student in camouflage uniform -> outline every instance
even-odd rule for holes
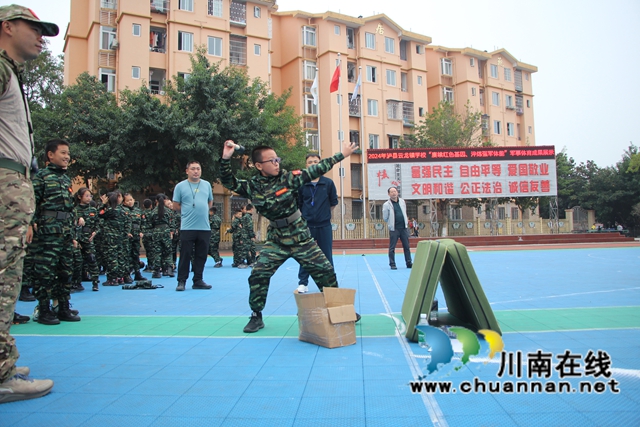
[[[129,248],[129,257],[128,255],[129,266],[126,273],[125,278],[129,277],[130,272],[133,271],[135,280],[145,280],[144,276],[141,275],[140,270],[140,241],[143,234],[142,231],[142,213],[140,209],[135,206],[135,201],[133,197],[130,193],[125,193],[123,205],[128,212],[131,220],[131,234]]]
[[[235,142],[226,140],[220,165],[221,182],[227,188],[252,201],[258,212],[271,222],[267,232],[267,240],[248,280],[250,288],[249,303],[252,313],[249,323],[244,328],[244,333],[253,333],[264,327],[262,312],[266,302],[270,279],[276,271],[288,258],[292,257],[309,272],[321,291],[324,286],[334,287],[338,285],[334,269],[311,236],[309,229],[297,206],[297,189],[304,184],[326,173],[336,164],[353,153],[358,145],[345,141],[341,152],[307,169],[288,172],[280,169],[280,159],[272,148],[265,146],[256,147],[252,153],[252,161],[260,174],[248,180],[239,180],[233,175],[230,159],[234,153]]]
[[[153,241],[153,227],[149,220],[149,215],[153,207],[153,203],[151,199],[145,199],[143,202],[143,210],[141,215],[142,241],[147,259],[147,263],[146,267],[144,271],[155,271],[151,263],[151,256]]]
[[[148,219],[153,227],[153,245],[152,258],[151,262],[155,269],[151,278],[161,278],[163,270],[171,277],[175,276],[172,269],[171,245],[172,233],[171,228],[172,218],[170,204],[171,201],[163,194],[159,194],[156,198],[156,205],[149,215]]]
[[[246,263],[250,266],[252,266],[256,259],[255,235],[253,218],[252,214],[253,206],[254,205],[248,204],[243,207],[243,215],[242,219],[243,223],[243,229],[245,234],[244,239],[244,250],[246,257]]]
[[[231,227],[226,231],[232,233],[232,244],[233,260],[232,267],[237,267],[242,269],[247,268],[247,264],[244,262],[247,256],[246,251],[246,246],[244,242],[246,235],[242,218],[243,214],[241,208],[237,208],[233,216]]]
[[[84,269],[88,270],[92,284],[92,291],[98,291],[99,279],[99,273],[96,258],[95,246],[93,240],[96,234],[98,215],[96,208],[91,207],[92,195],[88,188],[82,187],[77,192],[74,197],[76,204],[74,211],[74,215],[77,225],[80,218],[84,221],[84,226],[76,225],[76,246],[74,250],[73,278],[72,282],[74,286],[78,286],[82,287],[81,282]]]
[[[60,29],[54,24],[40,21],[30,9],[16,5],[0,6],[0,219],[3,225],[0,229],[0,322],[0,403],[30,399],[44,396],[53,388],[53,380],[34,380],[27,377],[29,368],[16,366],[19,355],[15,340],[9,333],[16,303],[20,290],[23,262],[27,241],[25,237],[34,209],[34,194],[30,179],[34,149],[28,104],[22,88],[22,73],[25,62],[37,58],[43,48],[43,36],[56,36]]]
[[[66,173],[70,158],[69,144],[66,140],[55,139],[47,142],[45,151],[49,164],[35,175],[33,182],[36,206],[35,213],[26,238],[31,241],[33,233],[37,233],[39,247],[36,255],[33,279],[34,293],[38,302],[39,315],[38,322],[47,325],[56,325],[63,321],[80,321],[80,317],[70,312],[69,300],[71,287],[74,227],[75,220],[73,216],[74,204],[71,189],[71,180]],[[58,316],[53,312],[50,306],[51,299],[59,301]],[[85,225],[82,219],[78,225]]]
[[[101,196],[103,205],[99,211],[99,216],[103,221],[101,232],[103,241],[103,257],[105,265],[107,280],[103,282],[103,286],[116,286],[123,283],[124,270],[121,261],[122,241],[125,237],[125,233],[127,220],[124,210],[120,207],[119,201],[122,196],[116,192],[111,192],[106,195]]]
[[[216,207],[211,207],[209,211],[209,219],[211,230],[211,235],[209,249],[208,254],[214,259],[215,263],[214,268],[218,268],[222,267],[222,259],[219,254],[219,245],[221,240],[220,229],[222,221],[221,217],[217,215],[217,211]]]
[[[123,192],[119,190],[113,191],[118,194],[118,204],[117,209],[122,212],[124,220],[122,236],[117,240],[118,246],[117,252],[118,258],[118,269],[119,273],[118,280],[118,284],[131,284],[133,281],[130,275],[130,270],[129,265],[130,261],[132,230],[132,220],[129,209],[124,206],[124,196]]]
[[[176,269],[177,255],[180,245],[180,232],[181,214],[171,209],[171,226],[170,226],[172,233],[171,251],[172,261],[172,269],[175,270]]]

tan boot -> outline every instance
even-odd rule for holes
[[[52,380],[41,380],[29,379],[28,377],[18,374],[1,383],[0,384],[0,403],[4,403],[16,401],[25,400],[41,397],[50,392],[54,384]]]

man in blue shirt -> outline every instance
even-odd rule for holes
[[[330,263],[333,265],[332,252],[332,232],[331,221],[332,211],[338,203],[337,191],[334,182],[330,179],[322,176],[302,186],[298,192],[298,206],[303,216],[307,221],[308,226],[312,236]],[[299,280],[298,293],[304,293],[308,291],[308,286],[309,274],[304,268],[300,267],[298,276]],[[316,154],[308,154],[306,157],[306,167],[308,168],[320,162],[320,157]]]
[[[211,231],[209,220],[209,211],[213,203],[212,185],[207,181],[201,179],[202,168],[199,162],[193,161],[187,164],[186,172],[188,179],[181,182],[174,187],[173,200],[173,209],[181,213],[180,238],[181,246],[178,267],[178,283],[176,291],[184,291],[189,273],[190,262],[193,256],[193,284],[192,289],[211,289],[211,286],[203,281],[203,272],[208,253]]]

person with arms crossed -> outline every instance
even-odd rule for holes
[[[53,381],[28,379],[29,367],[16,367],[19,354],[14,339],[9,333],[14,314],[14,310],[21,286],[23,262],[25,252],[27,229],[34,213],[35,199],[30,177],[34,153],[30,115],[21,80],[23,65],[26,61],[35,59],[41,52],[43,44],[43,36],[56,36],[59,30],[57,25],[41,21],[30,9],[16,5],[0,6],[0,200],[0,220],[3,225],[0,238],[3,243],[0,247],[0,403],[37,398],[46,394],[53,388]]]
[[[180,238],[180,256],[178,266],[178,283],[176,291],[184,291],[189,273],[192,256],[193,256],[193,272],[194,272],[192,289],[211,289],[211,285],[204,282],[203,277],[204,266],[207,260],[211,231],[209,220],[209,210],[213,205],[213,196],[211,184],[201,178],[202,169],[200,163],[196,161],[192,161],[187,164],[186,171],[188,179],[182,181],[175,186],[173,196],[173,209],[181,213]]]

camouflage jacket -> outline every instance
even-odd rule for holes
[[[32,220],[32,224],[37,224],[37,232],[40,234],[64,234],[72,232],[74,221],[74,207],[73,196],[71,186],[71,180],[66,173],[66,169],[60,167],[49,163],[47,167],[39,171],[33,178],[36,211]]]
[[[211,232],[212,236],[216,236],[220,239],[220,229],[222,222],[222,220],[220,216],[216,214],[214,214],[209,216],[209,220],[211,229]]]
[[[246,239],[251,239],[255,237],[253,217],[252,214],[246,213],[245,213],[241,219],[242,220],[243,228],[245,235]]]
[[[84,227],[76,226],[76,240],[83,242],[88,242],[90,237],[93,232],[97,232],[98,226],[98,216],[97,209],[88,205],[79,204],[75,206],[74,211],[75,223],[77,224],[78,218],[83,218],[85,222]]]
[[[164,216],[160,217],[158,211],[157,205],[147,216],[147,220],[149,221],[149,226],[152,228],[158,227],[164,225],[166,225],[169,230],[172,230],[171,226],[173,222],[172,214],[171,210],[165,207],[164,212]]]
[[[242,218],[233,218],[230,229],[232,234],[233,241],[237,243],[240,243],[245,236],[245,233],[243,227],[244,227]]]
[[[281,169],[277,176],[269,176],[257,175],[248,180],[237,179],[233,174],[230,161],[225,159],[220,159],[220,178],[223,186],[251,200],[257,211],[269,220],[273,221],[286,218],[298,211],[297,201],[299,188],[306,183],[325,174],[337,163],[345,158],[341,152],[332,157],[324,159],[304,170],[288,171]],[[276,240],[285,245],[291,245],[309,239],[311,235],[305,219],[300,217],[288,226],[283,228],[268,227],[267,238],[272,241]]]
[[[154,232],[153,231],[153,226],[150,221],[150,213],[153,211],[150,209],[146,209],[142,211],[141,212],[141,231],[145,234]]]
[[[115,208],[108,206],[103,206],[98,213],[99,217],[103,219],[102,227],[101,231],[105,234],[114,235],[119,235],[124,237],[128,220],[122,207],[120,205]]]
[[[131,234],[135,236],[139,235],[142,231],[142,213],[140,209],[136,207],[131,207],[124,206],[125,212],[127,212],[129,217],[131,221]]]

